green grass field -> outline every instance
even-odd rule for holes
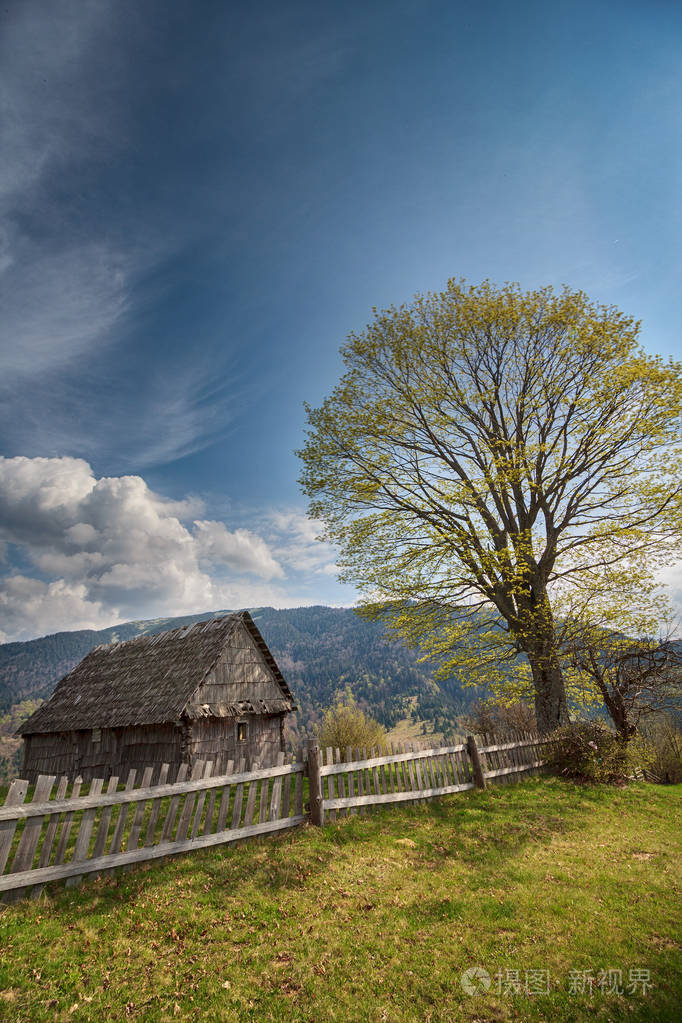
[[[679,1020],[682,998],[680,913],[682,788],[637,784],[625,789],[576,786],[547,778],[466,794],[419,806],[390,809],[223,850],[209,850],[65,891],[57,887],[41,899],[0,909],[0,1020],[224,1020],[407,1023],[529,1021]],[[461,973],[478,966],[491,977],[490,990],[469,995],[462,990]]]

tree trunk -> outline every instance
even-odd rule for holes
[[[607,710],[618,733],[624,741],[628,741],[634,737],[636,730],[635,726],[629,722],[627,709],[621,695],[617,692],[611,692],[608,687],[603,681],[598,679],[597,684],[605,704]]]
[[[526,609],[524,635],[521,643],[528,657],[533,679],[535,709],[538,728],[541,735],[548,735],[557,728],[570,724],[563,675],[559,661],[552,611],[546,594],[537,585]]]
[[[549,658],[545,655],[527,652],[533,677],[534,689],[534,700],[537,724],[540,735],[548,735],[556,729],[569,724],[569,718],[563,676],[556,655]]]

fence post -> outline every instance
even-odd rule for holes
[[[477,789],[486,789],[486,782],[482,767],[478,748],[474,736],[470,735],[467,739],[467,751],[471,761],[473,772],[474,784]]]
[[[320,773],[321,761],[321,750],[317,745],[313,745],[308,752],[308,770],[310,797],[311,815],[311,821],[313,825],[320,826],[324,825],[324,803],[323,799],[322,778]]]

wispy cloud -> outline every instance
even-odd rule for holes
[[[92,234],[73,200],[73,190],[83,183],[78,169],[100,165],[121,145],[122,127],[111,77],[101,74],[85,88],[96,52],[110,26],[113,4],[38,4],[28,1],[5,13],[0,46],[0,144],[3,155],[0,171],[0,300],[3,310],[0,350],[4,375],[34,375],[63,364],[102,342],[125,310],[131,254],[117,241]]]
[[[126,5],[111,2],[89,3],[67,0],[55,4],[28,0],[5,14],[0,42],[0,256],[0,431],[9,450],[31,454],[70,452],[110,464],[147,466],[183,457],[206,445],[222,432],[237,404],[235,387],[225,402],[225,386],[216,386],[217,366],[205,343],[192,353],[191,365],[162,351],[164,338],[155,339],[162,353],[151,373],[133,357],[151,340],[144,320],[145,305],[167,295],[158,280],[150,286],[149,277],[187,245],[196,227],[181,214],[165,219],[152,209],[140,218],[122,182],[105,184],[112,165],[127,155],[134,132],[135,91],[140,82],[130,47],[152,36],[144,17]]]

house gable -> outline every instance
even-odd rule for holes
[[[252,714],[280,714],[292,710],[294,706],[292,697],[271,656],[266,656],[260,647],[265,645],[250,620],[243,618],[228,636],[217,662],[188,702],[185,712],[188,717],[211,717],[242,716]]]

